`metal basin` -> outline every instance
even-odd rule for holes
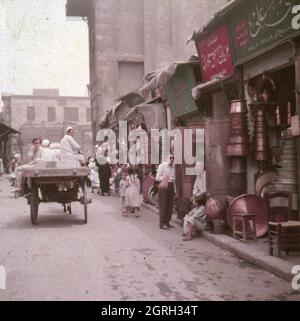
[[[268,231],[268,208],[267,203],[265,200],[258,196],[247,194],[245,194],[233,200],[230,205],[227,214],[227,221],[232,230],[232,218],[233,214],[238,213],[247,213],[256,214],[256,228],[257,234],[256,232],[257,237],[263,237]]]

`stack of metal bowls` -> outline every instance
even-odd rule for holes
[[[258,161],[264,161],[268,160],[269,156],[269,147],[270,141],[269,143],[268,127],[267,116],[266,112],[262,109],[258,109],[255,111],[254,132],[253,142],[254,154],[254,159]]]
[[[297,177],[297,152],[296,141],[295,137],[293,137],[291,133],[287,133],[286,137],[282,138],[282,145],[283,155],[280,162],[281,168],[277,170],[278,174],[276,181],[274,183],[276,190],[289,192],[292,193],[292,201],[293,205],[292,207],[293,211],[298,209],[298,201],[297,203],[298,198]]]
[[[248,112],[246,104],[244,101],[236,100],[238,101],[232,101],[231,105],[230,116],[230,132],[229,141],[226,148],[226,153],[230,158],[230,185],[231,195],[234,196],[240,195],[246,192],[247,184],[247,177],[246,173],[247,169],[247,164],[246,157],[249,151],[249,144],[248,123],[247,114]]]
[[[227,156],[231,157],[235,156],[240,157],[244,157],[248,155],[249,149],[249,142],[248,125],[247,112],[248,112],[246,104],[244,101],[237,100],[231,102],[230,119],[230,134],[229,141],[227,145],[226,152]]]

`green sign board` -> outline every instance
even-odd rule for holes
[[[233,12],[233,16],[231,19],[231,31],[235,54],[235,62],[238,63],[262,51],[287,40],[300,32],[300,0],[256,0],[246,1],[246,0]]]
[[[192,89],[196,86],[196,82],[194,73],[192,65],[182,65],[177,68],[176,73],[173,78],[169,81],[165,87],[166,94],[169,101],[172,115],[174,118],[182,116],[198,110],[197,106],[192,96]]]

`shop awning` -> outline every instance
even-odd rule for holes
[[[198,85],[192,89],[192,95],[195,100],[199,100],[204,92],[213,88],[221,85],[228,79],[230,79],[227,77],[219,77],[212,80]]]
[[[132,92],[115,100],[117,103],[113,108],[113,115],[115,116],[119,110],[125,107],[126,106],[127,108],[131,108],[140,104],[144,102],[145,101],[143,97],[140,95],[136,93]]]
[[[132,113],[137,112],[143,114],[146,126],[148,131],[152,129],[162,129],[167,128],[166,117],[166,113],[164,105],[161,103],[156,103],[150,104],[146,103],[137,106],[130,111],[127,115],[128,119]]]
[[[16,134],[20,133],[16,130],[2,123],[0,123],[0,138],[2,138],[4,136],[11,134]]]
[[[143,88],[142,86],[141,92],[143,96],[144,97],[148,97],[150,93],[155,91],[156,89],[163,88],[174,75],[175,75],[178,68],[179,67],[183,65],[190,65],[192,64],[199,65],[199,58],[196,56],[192,56],[188,61],[184,62],[175,62],[171,64],[164,68],[159,69],[146,75],[144,78],[145,84]]]

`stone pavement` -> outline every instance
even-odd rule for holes
[[[269,256],[267,238],[260,239],[255,242],[250,240],[246,243],[237,240],[230,236],[226,235],[215,235],[207,231],[202,233],[203,238],[224,249],[231,252],[251,264],[254,264],[266,270],[275,275],[285,279],[289,282],[294,277],[291,273],[293,266],[300,265],[300,253],[293,253],[289,256],[284,256],[280,258]],[[158,209],[155,207],[144,203],[143,205],[153,212],[158,214]]]

